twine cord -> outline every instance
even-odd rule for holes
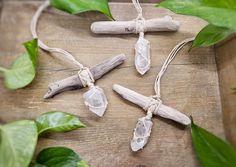
[[[144,37],[142,36],[144,36],[144,32],[146,32],[146,22],[144,17],[143,16],[143,11],[141,6],[139,2],[139,0],[132,0],[132,2],[138,14],[137,18],[135,19],[136,27],[136,31],[137,35],[139,32],[140,36]]]
[[[78,75],[84,87],[89,86],[89,87],[94,85],[94,79],[92,74],[89,69],[89,68],[86,67],[78,61],[76,60],[74,56],[67,51],[60,48],[55,48],[47,46],[46,44],[39,39],[37,32],[37,27],[38,21],[40,17],[44,10],[50,6],[50,1],[48,0],[46,0],[37,10],[33,17],[31,21],[30,30],[33,37],[38,39],[38,44],[40,48],[46,51],[51,52],[59,53],[61,56],[56,55],[58,54],[52,55],[60,59],[62,58],[65,61],[79,68],[79,70]]]
[[[168,66],[176,56],[179,51],[187,44],[190,42],[191,42],[196,38],[189,38],[187,39],[186,39],[181,42],[174,47],[168,56],[163,65],[155,80],[154,88],[156,93],[155,97],[157,98],[155,99],[159,99],[161,98],[161,94],[160,90],[161,80],[168,67]]]

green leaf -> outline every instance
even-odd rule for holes
[[[36,123],[38,128],[38,134],[49,132],[66,132],[74,130],[80,128],[86,127],[76,116],[66,113],[62,112],[52,111],[53,112],[48,112],[43,114],[36,119]]]
[[[235,167],[236,165],[236,150],[230,145],[214,135],[213,134],[198,126],[192,122],[191,131],[193,144],[198,157],[203,167]]]
[[[89,165],[78,156],[80,155],[77,154],[72,150],[68,148],[62,147],[51,147],[43,150],[39,153],[36,159],[36,163],[35,167],[89,167]]]
[[[89,167],[89,166],[84,160],[80,160],[77,164],[77,167]]]
[[[168,9],[169,9],[174,12],[180,14],[195,16],[199,17],[209,22],[210,24],[221,27],[226,27],[231,29],[235,29],[236,27],[236,1],[234,0],[166,0],[157,5]]]
[[[32,82],[35,77],[36,73],[36,68],[38,52],[37,39],[34,39],[34,40],[27,42],[24,45],[26,49],[26,53],[21,56],[18,58],[16,60],[13,64],[11,68],[12,69],[5,69],[1,67],[0,70],[0,71],[4,72],[5,82],[6,87],[10,89],[17,89],[22,88],[26,86]]]
[[[50,0],[51,5],[56,8],[60,10],[65,11],[72,14],[76,14],[89,11],[96,11],[100,12],[104,14],[110,18],[113,19],[112,15],[109,8],[108,1],[109,0]]]
[[[228,36],[234,32],[234,30],[227,28],[214,26],[214,25],[209,24],[199,32],[193,43],[192,47],[206,47],[211,46],[223,40]]]
[[[31,161],[35,148],[37,141],[38,134],[37,133],[37,129],[36,125],[34,121],[26,120],[22,120],[20,121],[15,122],[1,126],[0,127],[0,166],[3,167],[28,167],[28,166]]]

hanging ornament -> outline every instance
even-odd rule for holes
[[[150,47],[150,43],[146,38],[145,40],[144,34],[145,32],[166,31],[177,31],[179,28],[179,23],[178,21],[174,21],[171,16],[166,16],[162,18],[151,19],[147,20],[143,17],[143,12],[139,2],[139,0],[132,0],[133,3],[136,10],[138,14],[137,18],[131,21],[106,21],[94,22],[91,26],[91,30],[93,33],[100,34],[125,34],[134,33],[139,34],[139,37],[137,42],[135,45],[135,66],[137,71],[142,75],[143,75],[150,69],[151,63]]]
[[[58,53],[62,56],[60,56],[54,54],[52,55],[80,69],[78,73],[72,76],[54,83],[49,84],[48,92],[45,94],[44,98],[50,98],[64,91],[76,89],[80,89],[85,87],[89,87],[89,90],[83,95],[85,104],[89,109],[91,111],[101,117],[102,117],[107,107],[108,103],[107,99],[104,92],[102,88],[94,85],[96,80],[102,77],[102,76],[123,63],[126,58],[124,54],[119,55],[111,58],[100,63],[90,68],[86,67],[74,58],[74,56],[65,50],[58,48],[52,48],[48,46],[39,39],[38,40],[38,44],[40,48],[46,51]],[[46,0],[38,9],[32,19],[31,24],[31,32],[34,38],[38,38],[37,31],[36,31],[38,19],[44,10],[45,9],[50,6],[49,0]]]
[[[145,117],[139,118],[135,128],[134,131],[133,138],[131,141],[131,147],[132,151],[137,151],[141,149],[147,144],[149,136],[150,136],[152,127],[153,126],[152,119],[153,115],[157,115],[164,118],[172,120],[181,124],[185,126],[191,125],[191,121],[189,117],[177,110],[173,108],[167,106],[162,103],[161,98],[160,89],[161,79],[168,67],[168,66],[175,57],[179,50],[188,43],[194,40],[194,38],[189,38],[176,45],[167,58],[162,67],[156,78],[155,83],[154,89],[156,94],[153,96],[147,97],[131,90],[116,84],[114,85],[113,86],[113,90],[119,94],[125,99],[135,104],[136,104],[142,108],[146,111],[147,111],[147,115]]]

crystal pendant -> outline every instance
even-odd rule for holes
[[[146,73],[150,68],[150,42],[147,40],[142,36],[140,36],[135,46],[135,65],[138,72],[142,75]]]
[[[132,151],[137,151],[141,149],[145,146],[148,141],[148,139],[150,135],[153,124],[151,120],[145,117],[143,117],[139,119],[136,125],[136,127],[134,131],[134,135],[132,140],[131,143],[131,147]]]
[[[107,99],[105,95],[103,90],[97,86],[92,86],[83,96],[85,101],[85,105],[88,106],[89,110],[101,117],[102,117],[106,109],[108,104]]]

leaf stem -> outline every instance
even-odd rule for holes
[[[8,70],[6,68],[0,67],[0,72],[6,72]]]

